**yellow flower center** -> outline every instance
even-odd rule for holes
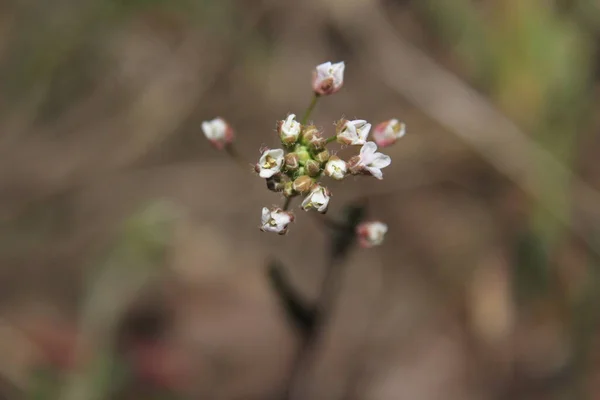
[[[267,155],[265,159],[265,161],[263,165],[263,168],[270,169],[276,166],[277,164],[276,160],[272,157],[268,155]]]

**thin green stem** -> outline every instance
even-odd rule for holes
[[[285,200],[284,204],[282,208],[285,211],[287,211],[291,205],[292,197],[286,197]]]
[[[331,137],[326,140],[326,144],[328,144],[336,140],[337,139],[337,135],[335,135]]]
[[[315,93],[314,94],[310,104],[307,109],[302,119],[301,124],[304,125],[307,123],[309,118],[317,103],[320,96],[319,94]]]
[[[227,144],[224,149],[227,153],[240,167],[244,169],[248,169],[248,166],[251,165],[235,148],[232,144]]]

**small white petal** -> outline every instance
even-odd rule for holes
[[[388,156],[381,153],[375,153],[371,162],[369,165],[372,167],[379,168],[379,169],[384,168],[390,165],[391,163],[391,158]]]
[[[369,161],[371,160],[367,161],[377,150],[377,145],[373,142],[368,142],[363,145],[363,146],[360,151],[360,155],[363,160],[365,160],[366,163],[371,162]]]
[[[384,179],[383,178],[383,175],[381,170],[377,168],[369,167],[368,166],[364,168],[374,177],[380,180]]]
[[[267,223],[269,221],[270,217],[270,212],[268,208],[267,207],[263,207],[262,212],[261,221],[263,225]]]

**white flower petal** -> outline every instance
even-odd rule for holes
[[[369,165],[369,166],[380,169],[389,166],[391,163],[391,158],[388,156],[384,154],[380,153],[375,153]]]
[[[270,217],[270,212],[268,208],[267,207],[263,207],[262,212],[261,221],[263,225],[267,223],[269,221]]]
[[[384,179],[383,178],[383,175],[381,170],[380,169],[367,166],[367,167],[364,168],[374,177],[380,180]]]
[[[363,145],[363,146],[360,151],[360,156],[362,160],[366,163],[369,163],[371,158],[377,150],[377,145],[373,142],[368,142]]]

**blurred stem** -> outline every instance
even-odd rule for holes
[[[282,207],[283,210],[286,211],[288,210],[291,204],[292,198],[290,197],[286,197],[284,203]]]
[[[229,144],[224,147],[224,148],[227,153],[239,166],[245,170],[247,170],[249,165],[253,165],[247,161],[237,150],[234,146],[233,144]]]
[[[296,381],[305,378],[305,374],[311,371],[311,363],[315,354],[315,347],[321,338],[335,306],[335,301],[339,293],[340,284],[342,280],[343,266],[345,258],[355,242],[355,228],[364,218],[366,202],[360,199],[356,204],[347,207],[343,222],[331,221],[335,229],[331,229],[329,256],[325,269],[325,275],[322,281],[314,308],[313,326],[308,335],[303,336],[301,344],[282,398],[284,400],[292,400],[298,398],[305,398],[304,393],[296,393],[295,389],[303,390],[303,386]]]
[[[315,93],[314,92],[311,102],[306,111],[302,119],[301,124],[304,125],[307,123],[309,118],[317,103],[319,98],[320,98],[319,94]]]
[[[336,135],[332,137],[331,137],[326,140],[326,144],[328,144],[336,140],[337,139],[337,135]]]

